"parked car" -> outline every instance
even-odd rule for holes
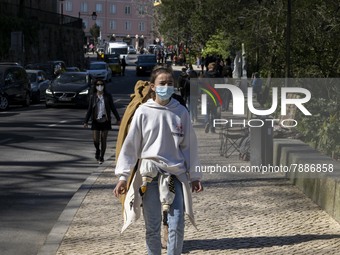
[[[128,47],[128,54],[136,54],[137,52],[137,51],[134,46],[130,45]]]
[[[8,109],[10,104],[18,104],[26,106],[29,106],[31,98],[30,97],[31,92],[30,91],[30,84],[27,73],[23,67],[19,65],[15,64],[7,63],[9,64],[0,64],[0,110],[4,110]]]
[[[137,57],[136,66],[136,75],[138,76],[146,73],[150,73],[152,70],[157,64],[157,60],[155,55],[153,54],[142,54],[144,55],[140,55]]]
[[[99,78],[104,80],[107,81],[111,81],[112,77],[112,72],[108,64],[109,63],[107,63],[103,61],[95,61],[89,63],[88,69],[87,71],[90,76],[95,79]]]
[[[27,70],[41,70],[45,72],[46,76],[47,79],[52,80],[54,77],[54,69],[52,64],[50,63],[32,63],[25,66],[26,71]]]
[[[121,75],[122,70],[119,55],[107,55],[105,60],[108,64],[112,72],[112,74],[117,74]]]
[[[65,72],[66,66],[65,62],[61,60],[52,60],[54,61],[49,61],[46,63],[52,66],[53,74],[53,79],[54,79],[60,74],[64,72]]]
[[[150,44],[149,46],[148,44],[147,51],[151,54],[155,54],[156,51],[160,51],[162,50],[162,46],[155,44]]]
[[[49,86],[51,81],[47,78],[47,76],[45,72],[41,70],[26,70],[27,74],[28,74],[31,85],[31,96],[32,102],[37,103],[38,103],[43,99],[45,99],[45,92],[48,87]]]
[[[52,107],[58,105],[70,105],[87,107],[91,93],[91,80],[87,72],[64,72],[57,77],[50,85],[46,91],[46,107]]]
[[[80,72],[80,69],[77,67],[73,66],[71,67],[66,67],[65,70],[67,72]]]

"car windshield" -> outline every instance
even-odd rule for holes
[[[29,78],[30,82],[35,82],[37,79],[37,75],[34,73],[28,73]]]
[[[87,76],[84,74],[79,74],[63,73],[56,79],[58,83],[63,83],[61,84],[69,83],[82,85],[87,82]]]
[[[89,69],[92,70],[101,70],[106,69],[106,68],[105,64],[101,63],[93,63],[92,65],[91,63]]]
[[[138,60],[139,62],[144,63],[155,63],[156,61],[156,60],[155,56],[142,56],[144,57],[140,57]]]

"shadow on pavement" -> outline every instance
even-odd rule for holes
[[[232,250],[245,249],[267,247],[289,245],[317,240],[326,240],[340,238],[340,235],[295,235],[291,236],[276,236],[268,237],[270,236],[254,237],[226,238],[216,239],[208,239],[188,240],[184,241],[183,253],[189,253],[190,251],[199,250],[209,251],[210,250]]]

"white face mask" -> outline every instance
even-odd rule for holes
[[[97,91],[101,91],[100,92],[104,90],[104,86],[102,85],[97,85],[96,87]]]

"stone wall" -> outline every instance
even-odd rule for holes
[[[35,9],[25,8],[22,16],[17,16],[18,6],[10,4],[5,4],[0,2],[0,29],[1,33],[0,42],[1,47],[0,52],[0,61],[13,61],[18,62],[24,65],[37,62],[41,63],[51,60],[64,60],[68,66],[75,66],[82,67],[84,62],[83,49],[84,31],[83,33],[81,19],[55,13]],[[11,32],[22,32],[22,45],[14,47],[11,43]]]
[[[279,166],[287,166],[290,171],[286,173],[286,177],[295,185],[301,189],[306,195],[340,223],[340,162],[332,159],[311,148],[311,147],[299,140],[289,139],[274,139],[274,165]]]

